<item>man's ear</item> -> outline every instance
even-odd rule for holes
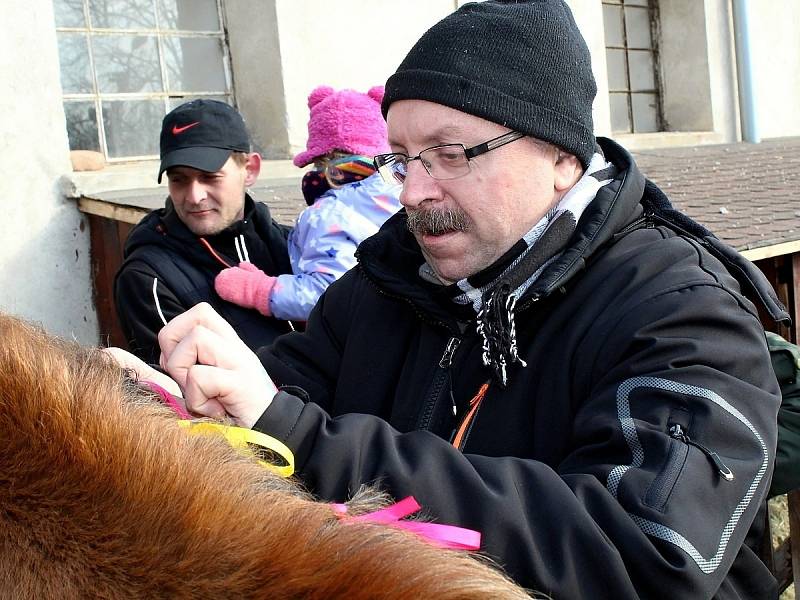
[[[246,174],[245,181],[245,186],[250,187],[255,183],[259,176],[261,167],[261,158],[259,153],[255,152],[249,154],[247,162],[245,165]]]
[[[561,150],[557,150],[554,168],[554,187],[557,192],[564,192],[570,189],[581,177],[583,173],[583,167],[577,157]]]

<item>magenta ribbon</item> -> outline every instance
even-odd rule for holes
[[[410,531],[422,537],[435,546],[452,549],[465,550],[480,550],[481,533],[473,530],[454,526],[415,521],[400,521],[405,517],[420,510],[420,506],[412,495],[398,502],[380,510],[357,516],[347,516],[347,506],[343,504],[331,504],[332,508],[342,517],[346,516],[348,521],[356,521],[369,522],[390,525]]]
[[[146,387],[159,396],[164,404],[171,408],[174,412],[178,414],[181,419],[187,420],[193,418],[180,403],[176,401],[175,397],[163,387],[156,383],[148,380],[143,380],[138,383]]]

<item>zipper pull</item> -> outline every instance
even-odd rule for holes
[[[669,434],[671,438],[677,439],[686,443],[688,443],[688,438],[683,431],[682,427],[678,424],[675,424],[669,427]]]
[[[443,354],[439,362],[439,367],[443,369],[448,369],[452,363],[452,359],[454,354],[461,342],[460,338],[456,337],[451,337],[448,342],[445,349]]]
[[[453,356],[461,341],[459,337],[451,337],[448,341],[444,352],[438,364],[441,369],[448,370],[449,389],[449,394],[453,416],[456,417],[458,411],[452,389],[452,382],[449,378],[450,377],[449,368],[452,362]]]
[[[716,452],[711,451],[708,455],[717,468],[717,469],[720,474],[726,481],[730,481],[734,480],[734,475],[731,470],[727,467],[719,456]]]
[[[669,436],[693,446],[700,450],[711,460],[721,477],[728,481],[734,480],[734,474],[725,464],[717,453],[709,449],[703,445],[690,439],[679,424],[674,424],[669,429]]]

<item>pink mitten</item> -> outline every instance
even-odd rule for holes
[[[254,308],[267,317],[272,315],[269,305],[269,298],[277,278],[267,275],[250,262],[242,262],[236,267],[231,267],[223,270],[215,277],[215,290],[225,300],[247,308]]]

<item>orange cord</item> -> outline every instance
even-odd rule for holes
[[[452,442],[452,445],[456,448],[460,450],[467,431],[477,411],[489,388],[489,382],[487,381],[481,385],[478,391],[469,403],[470,408],[462,421]]]
[[[224,267],[229,268],[233,266],[228,263],[217,253],[206,239],[202,237],[198,238],[201,243],[217,261],[221,263]],[[290,331],[296,331],[294,324],[289,320],[287,320],[288,325]]]
[[[206,239],[202,237],[198,237],[199,240],[215,259],[227,268],[232,266],[219,256]]]

